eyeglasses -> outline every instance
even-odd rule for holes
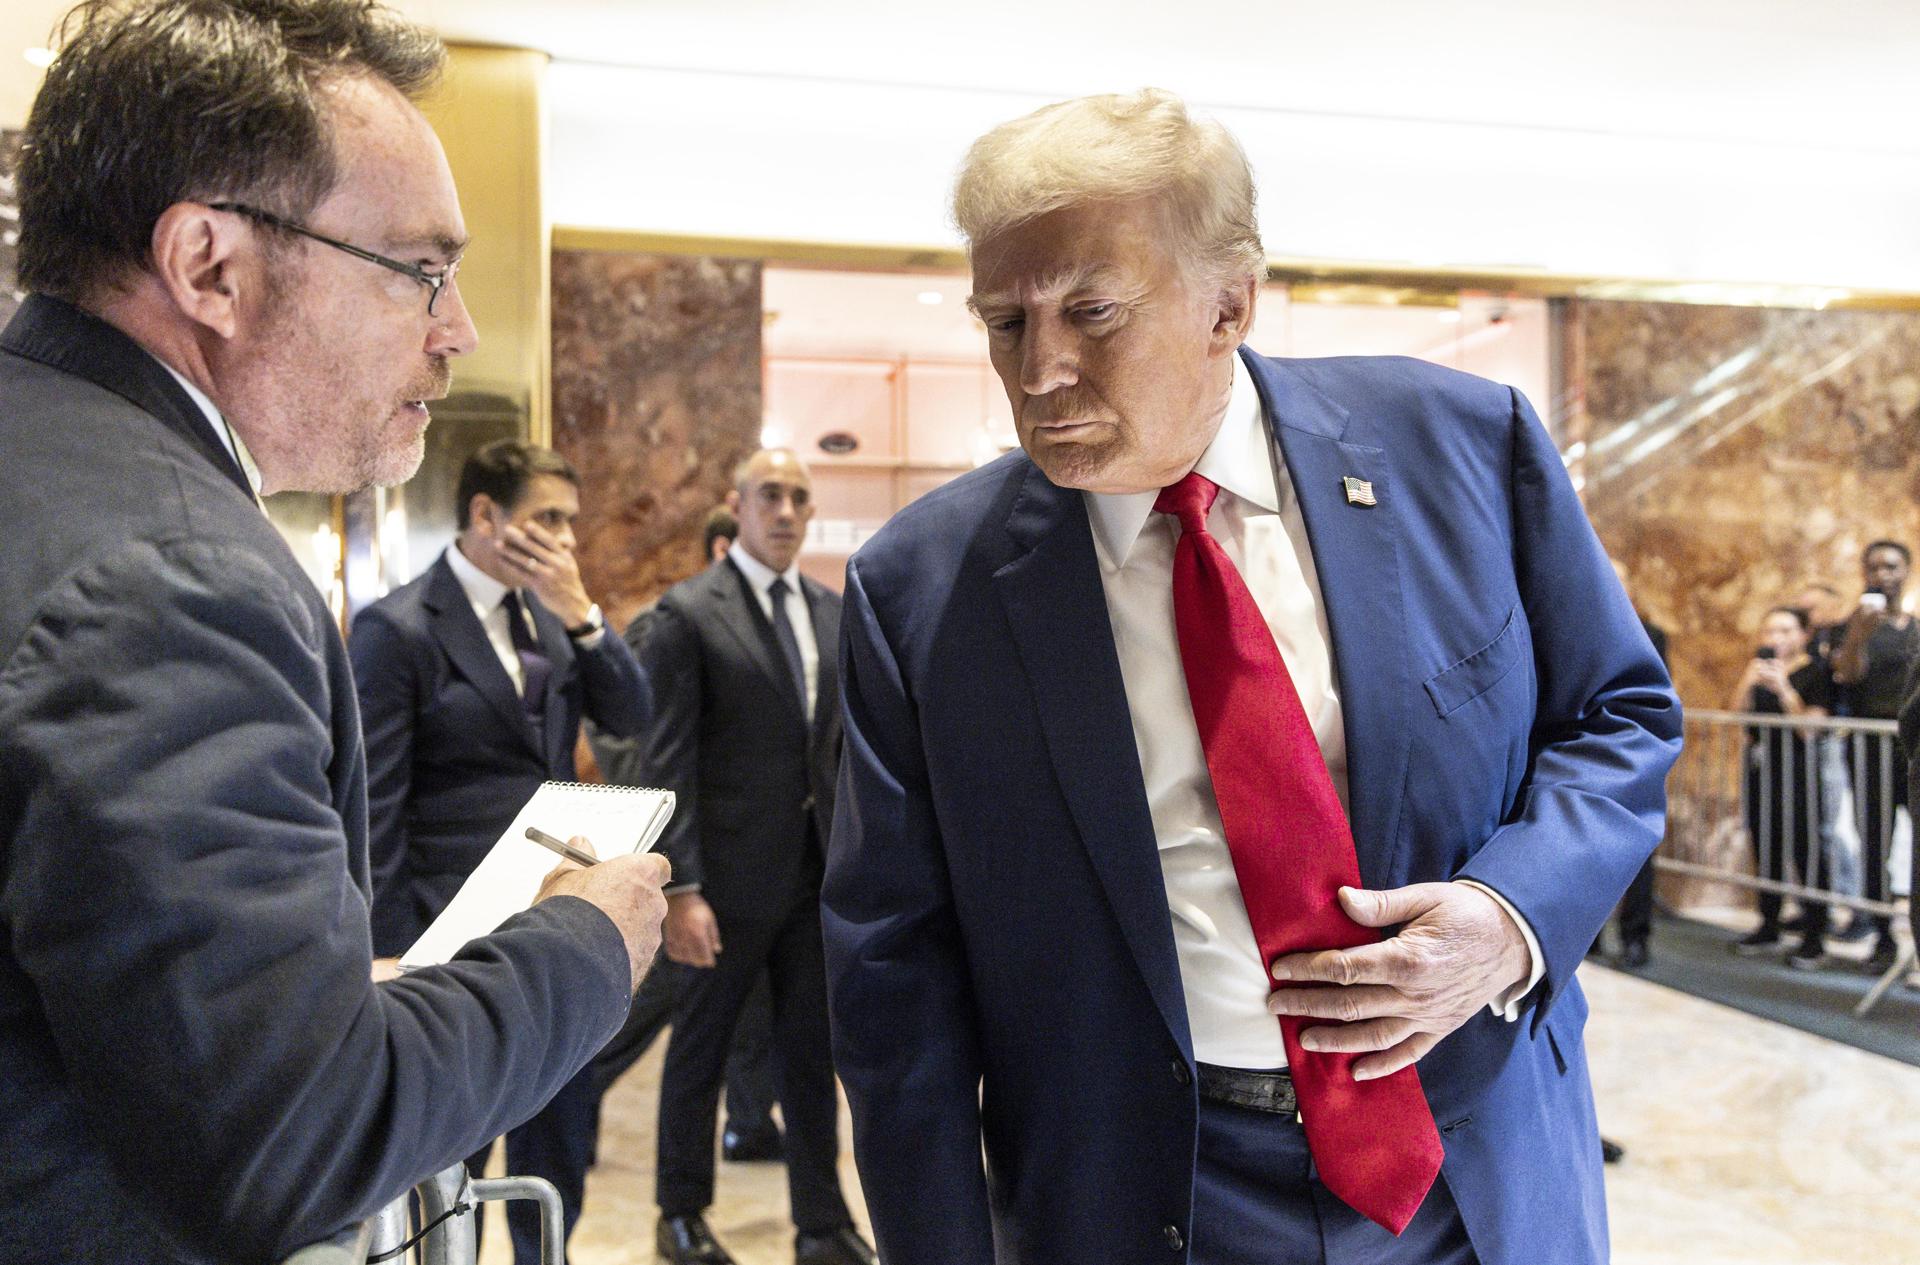
[[[437,272],[429,272],[421,268],[321,234],[270,212],[244,204],[229,202],[208,203],[213,210],[238,214],[258,222],[306,237],[408,277],[426,287],[430,291],[427,309],[429,316],[435,315],[438,301],[457,273],[461,261],[457,258]]]

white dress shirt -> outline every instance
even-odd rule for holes
[[[256,500],[260,501],[261,474],[250,452],[211,400],[192,382],[163,361],[157,361],[180,385],[208,419],[215,433],[243,471]]]
[[[446,547],[445,556],[483,629],[491,646],[514,685],[516,693],[524,697],[525,673],[518,652],[513,643],[507,609],[502,603],[510,588],[480,569],[464,555],[456,542]],[[528,630],[537,643],[538,636],[522,596],[520,609]]]
[[[1288,1063],[1278,1021],[1265,1008],[1271,985],[1237,883],[1189,699],[1174,620],[1171,564],[1180,528],[1172,516],[1153,513],[1157,491],[1085,495],[1169,902],[1195,1057],[1199,1062],[1249,1069],[1279,1069]],[[1221,488],[1207,525],[1239,572],[1275,637],[1344,809],[1349,805],[1345,732],[1324,601],[1302,513],[1246,365],[1236,355],[1230,399],[1220,429],[1194,469]],[[1533,965],[1531,977],[1494,1006],[1512,1020],[1519,1000],[1538,980],[1545,967],[1532,931],[1505,900],[1488,891],[1520,925]]]
[[[780,574],[753,557],[737,540],[729,547],[728,558],[743,572],[769,624],[773,622],[773,598],[768,591],[776,579],[785,579],[788,589],[785,607],[801,655],[805,684],[804,714],[809,725],[813,718],[818,679],[819,651],[808,604],[802,588],[797,560]]]

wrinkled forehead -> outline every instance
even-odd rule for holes
[[[334,77],[323,89],[330,104],[329,125],[340,180],[312,216],[315,222],[356,227],[363,235],[373,234],[390,247],[418,250],[446,257],[458,256],[468,243],[454,179],[442,145],[423,113],[392,86],[367,74]]]

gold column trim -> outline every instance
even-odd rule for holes
[[[1310,297],[1327,302],[1342,289],[1397,292],[1398,298],[1369,295],[1367,301],[1431,305],[1445,295],[1466,291],[1548,298],[1575,298],[1803,309],[1920,310],[1920,292],[1760,282],[1710,282],[1678,279],[1604,277],[1525,268],[1425,267],[1402,263],[1269,256],[1268,280],[1311,289]],[[965,251],[952,246],[843,242],[713,236],[556,224],[552,234],[553,250],[700,255],[857,270],[953,272],[967,269]]]
[[[443,85],[422,104],[447,152],[473,240],[458,281],[480,335],[476,353],[453,364],[456,388],[502,395],[525,408],[529,441],[545,445],[551,443],[551,220],[545,199],[549,125],[546,76],[551,57],[543,51],[453,42]]]

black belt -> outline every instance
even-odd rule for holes
[[[1293,1117],[1298,1115],[1298,1105],[1294,1086],[1289,1071],[1261,1071],[1229,1068],[1196,1062],[1198,1092],[1202,1098],[1252,1110]]]

